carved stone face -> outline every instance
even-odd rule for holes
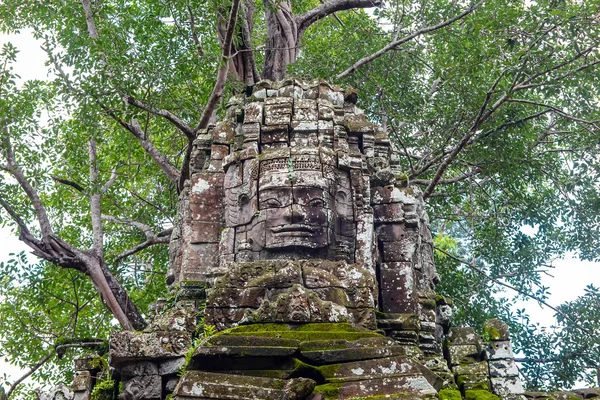
[[[294,186],[289,179],[281,187],[269,187],[259,190],[259,209],[265,214],[265,248],[273,249],[293,246],[297,247],[322,248],[330,245],[329,224],[332,215],[330,208],[333,202],[327,188],[319,187],[317,181],[314,186]]]
[[[352,261],[355,232],[352,191],[348,172],[337,170],[333,165],[320,163],[319,153],[298,155],[293,157],[246,161],[242,164],[230,166],[225,179],[225,215],[227,226],[235,229],[235,242],[232,246],[236,261],[249,261],[263,259],[286,258],[299,255],[304,258],[319,258]]]

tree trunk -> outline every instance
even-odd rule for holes
[[[298,28],[294,17],[291,10],[291,0],[282,1],[275,4],[269,0],[264,0],[267,31],[265,62],[263,74],[263,78],[273,80],[280,80],[284,78],[286,74],[286,69],[288,64],[295,62],[297,55],[297,46],[299,41]]]
[[[93,256],[89,256],[84,258],[86,269],[85,273],[89,276],[95,286],[102,296],[107,306],[124,329],[129,330],[141,330],[145,328],[146,323],[136,307],[121,284],[109,271],[103,261]]]

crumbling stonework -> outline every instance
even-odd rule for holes
[[[495,319],[486,324],[486,342],[471,328],[451,328],[452,301],[434,293],[438,278],[433,261],[433,242],[420,190],[405,186],[386,132],[370,122],[356,105],[357,92],[320,82],[281,81],[257,83],[249,96],[236,96],[229,102],[225,119],[201,133],[195,141],[190,162],[190,178],[181,194],[177,220],[170,244],[170,267],[167,280],[173,290],[171,299],[157,303],[155,319],[144,332],[113,332],[110,343],[110,362],[114,378],[122,383],[121,400],[196,399],[281,399],[314,400],[337,399],[524,399],[523,390],[512,354],[507,326]],[[88,396],[94,384],[82,370],[72,392],[62,392],[70,399]],[[553,398],[531,392],[529,398]]]

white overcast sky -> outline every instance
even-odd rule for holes
[[[566,301],[572,300],[583,294],[583,290],[589,283],[600,287],[600,263],[583,262],[570,257],[555,262],[556,268],[550,272],[555,277],[543,276],[542,283],[549,287],[551,293],[548,303],[552,305],[558,305]],[[34,40],[30,33],[26,32],[16,35],[0,35],[0,46],[10,40],[19,50],[15,71],[23,80],[34,79],[46,79],[48,75],[44,63],[46,59],[45,53],[40,49],[40,44]],[[0,228],[0,261],[5,261],[9,258],[8,254],[23,251],[28,251],[27,247],[23,244],[5,228]],[[519,306],[525,307],[534,321],[549,327],[553,322],[553,311],[542,307],[532,300]],[[5,372],[14,379],[22,374],[20,370],[7,364],[0,357],[0,376]]]

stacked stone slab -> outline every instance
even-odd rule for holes
[[[110,341],[110,365],[120,372],[122,387],[120,398],[126,400],[149,399],[147,400],[163,399],[169,394],[173,392],[178,381],[179,369],[184,365],[184,357],[192,344],[192,337],[196,329],[197,322],[195,304],[187,300],[183,300],[175,307],[166,307],[158,308],[152,323],[142,332],[124,331],[112,333]]]
[[[450,329],[445,341],[445,348],[446,358],[455,376],[455,380],[462,394],[466,396],[469,391],[478,390],[490,391],[489,383],[488,366],[484,360],[484,356],[481,338],[475,332],[473,328],[466,327],[462,328],[457,327]]]
[[[484,327],[484,331],[489,338],[489,342],[486,348],[486,354],[488,362],[492,391],[503,399],[511,400],[514,399],[523,399],[524,390],[521,383],[517,366],[514,360],[508,327],[504,322],[498,319],[490,319],[485,322]]]

